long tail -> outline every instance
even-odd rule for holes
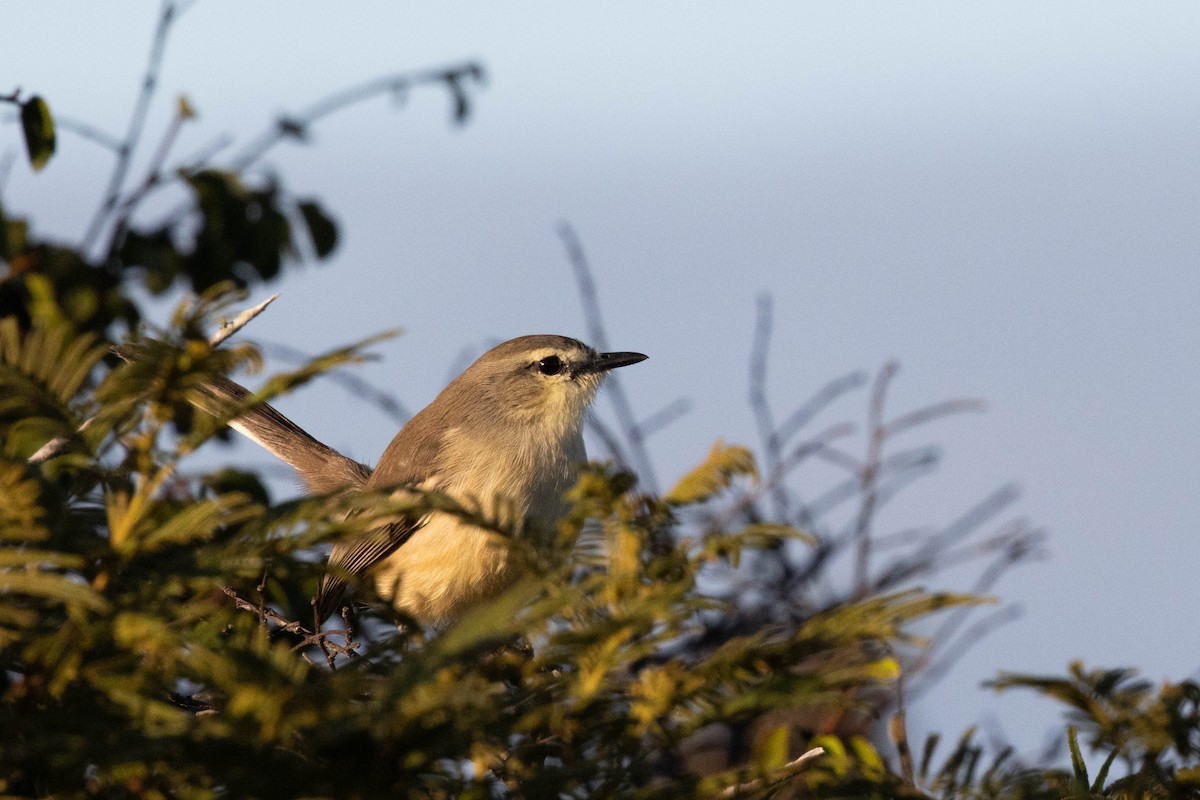
[[[263,403],[248,408],[228,423],[230,427],[252,440],[295,469],[311,493],[325,493],[340,489],[361,487],[369,477],[372,471],[369,467],[345,456],[314,438],[269,404]],[[212,406],[203,410],[218,414],[227,412],[230,405],[244,406],[251,396],[247,389],[225,378],[219,378],[202,388],[206,395],[213,400]]]

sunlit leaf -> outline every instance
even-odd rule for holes
[[[758,476],[752,451],[746,448],[738,446],[729,446],[718,440],[712,447],[706,461],[685,475],[667,494],[664,499],[674,505],[685,505],[702,502],[710,498],[729,486],[733,479],[739,476]]]
[[[177,97],[177,108],[176,112],[179,118],[185,120],[189,120],[193,119],[197,116],[197,112],[189,100],[184,94]]]
[[[766,773],[783,766],[788,762],[789,746],[789,731],[787,725],[779,725],[769,731],[755,742],[753,757],[753,763],[761,772]]]

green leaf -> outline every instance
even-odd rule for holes
[[[0,258],[12,262],[27,250],[28,224],[24,219],[6,217],[0,207]],[[10,274],[15,274],[18,270],[10,264]]]
[[[753,455],[749,449],[739,446],[728,446],[718,439],[712,447],[706,461],[685,475],[665,497],[666,502],[675,505],[685,505],[703,502],[730,485],[734,477],[742,475],[758,476]]]
[[[812,533],[800,530],[786,524],[770,522],[756,522],[745,526],[736,535],[742,541],[745,546],[764,548],[771,547],[790,540],[797,540],[809,545],[818,545],[818,540]]]
[[[128,232],[120,250],[121,259],[128,265],[142,267],[144,285],[152,294],[159,295],[169,290],[182,270],[185,259],[174,243],[169,229],[164,227],[147,232],[132,231]]]
[[[246,495],[234,493],[186,505],[177,513],[165,521],[154,521],[136,544],[137,549],[143,553],[152,552],[172,546],[178,546],[208,540],[222,526],[237,524],[255,516],[259,512]]]
[[[78,604],[99,612],[107,611],[108,605],[105,599],[88,586],[78,583],[65,576],[44,572],[0,572],[0,596],[17,595],[42,598],[51,602],[65,604]]]
[[[324,258],[330,255],[336,247],[338,238],[338,233],[336,224],[323,210],[318,203],[311,201],[299,202],[298,207],[308,231],[318,257]]]
[[[787,725],[779,725],[763,736],[755,742],[753,761],[756,767],[764,773],[780,768],[788,762],[789,748],[789,731]]]
[[[917,775],[922,781],[926,781],[929,775],[929,770],[935,750],[940,741],[940,733],[934,732],[927,736],[923,750],[919,769]]]
[[[1085,786],[1088,785],[1088,776],[1086,764],[1083,758],[1078,742],[1077,733],[1074,726],[1068,726],[1067,731],[1067,735],[1073,770],[1077,779]]]
[[[1109,754],[1101,768],[1092,787],[1092,791],[1098,794],[1103,792],[1110,769],[1118,753],[1118,749],[1113,749]]]
[[[21,104],[21,121],[28,154],[32,168],[37,172],[43,168],[55,151],[56,144],[55,127],[48,105],[41,97],[36,95]]]

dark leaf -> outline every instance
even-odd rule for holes
[[[297,204],[309,233],[315,251],[320,258],[325,258],[333,252],[337,245],[338,233],[336,224],[315,201],[304,201]]]
[[[128,266],[140,266],[144,271],[144,279],[146,288],[155,295],[161,294],[169,289],[180,271],[183,259],[166,228],[147,233],[133,232],[128,233],[120,251],[121,260]]]
[[[21,104],[21,121],[28,154],[32,168],[37,171],[43,168],[55,151],[56,142],[54,122],[47,104],[41,97],[36,95]]]

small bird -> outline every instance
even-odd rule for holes
[[[354,488],[406,487],[443,493],[461,503],[508,508],[514,522],[526,521],[539,529],[550,529],[566,510],[562,495],[574,482],[578,465],[586,459],[582,434],[584,415],[608,370],[644,361],[648,356],[633,352],[600,353],[576,339],[557,335],[529,335],[506,341],[483,354],[403,427],[387,447],[374,470],[320,443],[269,405],[259,405],[228,423],[296,469],[310,491],[321,493]],[[402,517],[358,538],[335,543],[316,600],[317,616],[323,620],[339,608],[349,580],[372,577],[377,593],[400,612],[427,626],[443,626],[474,604],[496,595],[516,578],[506,547],[490,534],[450,514],[434,511],[417,518]],[[250,393],[233,382],[222,380],[208,387],[211,396],[226,401],[244,401]]]

